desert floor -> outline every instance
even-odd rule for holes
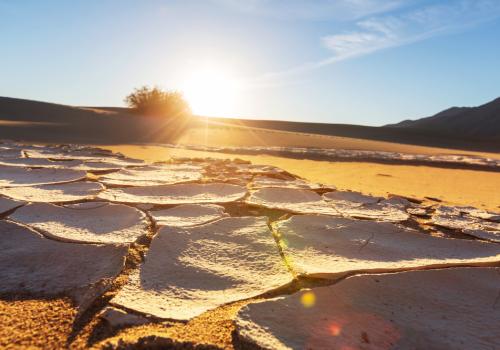
[[[277,166],[310,181],[334,185],[340,189],[348,189],[374,195],[380,195],[395,194],[422,199],[426,197],[436,198],[446,203],[456,205],[469,205],[496,211],[500,208],[500,173],[484,171],[451,169],[423,166],[390,165],[361,162],[333,162],[309,160],[299,160],[280,157],[261,155],[239,155],[197,151],[157,146],[118,145],[102,147],[136,158],[140,158],[149,161],[164,161],[171,157],[193,157],[238,158],[248,160],[255,164],[263,164]],[[410,148],[415,147],[414,153],[432,152],[437,153],[453,153],[458,151],[416,146],[397,145],[405,150]],[[363,141],[363,148],[367,150],[366,142],[377,144],[385,144],[386,150],[395,151],[395,144],[371,141]],[[356,142],[349,139],[345,142]]]
[[[77,349],[102,346],[102,341],[124,345],[120,348],[139,348],[138,339],[142,338],[142,348],[152,348],[153,344],[159,348],[173,348],[172,338],[178,348],[192,348],[192,343],[214,344],[222,348],[231,348],[235,343],[233,338],[235,327],[233,321],[237,312],[249,302],[260,300],[256,298],[236,302],[213,309],[193,318],[188,323],[172,322],[155,323],[121,330],[112,328],[97,315],[124,285],[131,271],[139,266],[150,241],[146,240],[134,244],[128,255],[123,272],[117,277],[113,286],[92,304],[82,315],[66,295],[38,298],[20,293],[4,294],[0,300],[0,348],[72,348]],[[251,161],[255,164],[265,164],[277,166],[311,181],[334,185],[341,189],[357,190],[368,194],[383,195],[390,193],[420,198],[435,197],[449,204],[471,205],[497,211],[500,203],[500,173],[496,172],[448,169],[425,166],[390,165],[362,162],[334,162],[293,159],[262,155],[257,156],[195,151],[162,146],[118,145],[104,147],[123,154],[148,161],[163,161],[173,157],[239,158]],[[324,281],[312,279],[302,279],[268,297],[293,293],[305,287],[320,287]],[[283,214],[262,208],[258,213],[269,217]],[[235,216],[248,213],[249,209],[234,207]],[[388,144],[392,151],[399,146]],[[152,238],[152,229],[147,237]]]
[[[453,149],[441,147],[433,147],[393,142],[371,140],[362,138],[358,138],[337,136],[313,134],[304,132],[293,132],[260,128],[232,126],[210,122],[204,127],[193,127],[183,132],[177,141],[178,144],[185,144],[215,146],[263,146],[286,147],[303,147],[349,149],[362,150],[396,152],[416,154],[458,154],[475,155],[490,158],[500,158],[500,153]],[[397,136],[397,130],[393,132]]]

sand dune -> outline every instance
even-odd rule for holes
[[[497,139],[484,141],[471,139],[456,138],[433,133],[386,127],[371,127],[354,125],[306,123],[279,121],[208,118],[195,117],[191,120],[174,120],[166,118],[154,118],[135,115],[126,108],[100,107],[78,107],[4,97],[0,97],[0,137],[32,142],[106,144],[155,143],[170,143],[201,144],[211,146],[270,146],[336,148],[402,152],[423,154],[450,153],[477,154],[490,157],[497,157],[500,150],[500,143]]]
[[[234,127],[223,125],[209,123],[206,127],[193,127],[183,133],[178,140],[178,143],[183,144],[214,146],[266,146],[289,147],[303,147],[326,148],[367,150],[423,154],[463,154],[478,155],[486,157],[500,158],[499,152],[484,152],[460,149],[434,147],[393,142],[381,141],[350,137],[333,136],[312,134],[297,132],[291,132],[268,129],[241,127]]]

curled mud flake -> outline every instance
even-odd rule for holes
[[[496,242],[500,242],[500,223],[496,221],[499,214],[485,211],[471,207],[457,207],[441,206],[436,209],[431,218],[431,222],[433,225],[459,231],[465,234],[479,238]]]
[[[142,316],[133,314],[123,310],[114,307],[108,306],[98,315],[103,319],[107,321],[110,326],[115,327],[130,326],[134,326],[148,323],[149,321],[148,319]]]

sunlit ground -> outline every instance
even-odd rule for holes
[[[274,165],[314,182],[333,184],[338,188],[359,191],[369,194],[378,195],[396,194],[418,198],[422,198],[426,196],[438,198],[449,204],[458,205],[470,205],[491,210],[498,210],[500,201],[500,174],[493,172],[466,170],[446,169],[423,166],[389,165],[363,162],[332,162],[308,160],[299,160],[272,156],[236,155],[212,152],[203,152],[156,146],[119,145],[104,147],[131,157],[139,158],[149,161],[161,161],[167,160],[171,157],[198,157],[237,158],[248,160],[256,164]]]

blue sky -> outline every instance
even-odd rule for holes
[[[377,125],[430,115],[454,105],[465,106],[478,105],[500,96],[500,0],[466,0],[444,1],[420,0],[240,0],[185,0],[181,1],[153,0],[146,1],[116,0],[56,1],[0,0],[0,96],[18,97],[76,105],[99,106],[122,105],[124,96],[134,88],[143,85],[156,85],[169,89],[182,89],[195,71],[208,70],[229,76],[234,92],[223,107],[221,101],[215,110],[222,116]]]

